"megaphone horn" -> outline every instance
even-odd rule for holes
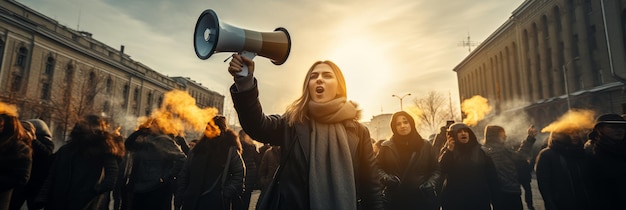
[[[241,52],[246,51],[255,53],[259,56],[268,58],[276,65],[282,65],[287,59],[290,52],[291,42],[289,34],[286,29],[281,27],[277,28],[272,32],[260,32],[243,29],[222,22],[221,24],[214,10],[208,9],[201,14],[197,21],[194,33],[194,48],[197,56],[203,60],[207,59],[216,52]]]

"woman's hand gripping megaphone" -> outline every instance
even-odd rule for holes
[[[239,53],[231,55],[232,58],[229,64],[228,72],[234,77],[244,77],[248,75],[248,74],[252,74],[254,73],[255,65],[254,61],[252,60],[256,55],[256,53],[244,51]]]

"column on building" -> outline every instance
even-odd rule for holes
[[[563,5],[561,8],[561,24],[563,28],[563,32],[561,34],[564,47],[563,52],[564,50],[564,57],[561,65],[565,65],[569,62],[574,60],[576,56],[573,51],[575,47],[573,41],[573,21],[571,17],[575,14],[570,14],[575,11],[568,9],[568,5]],[[574,70],[575,66],[573,62],[565,66],[567,70],[566,74],[568,82],[568,88],[571,93],[577,83],[576,79],[576,75]]]
[[[517,82],[514,76],[514,70],[513,59],[512,55],[511,50],[508,45],[506,46],[505,47],[504,54],[506,67],[505,68],[507,96],[508,95],[507,101],[508,99],[507,104],[515,100],[516,94],[515,96],[514,89],[515,87]]]
[[[559,48],[559,28],[558,30],[559,23],[556,22],[559,20],[558,15],[559,15],[558,10],[549,10],[552,12],[548,16],[548,28],[550,36],[549,38],[550,42],[549,44],[550,48],[551,56],[551,61],[552,65],[549,66],[553,67],[549,70],[552,75],[553,82],[552,80],[553,91],[551,94],[552,96],[556,96],[560,95],[564,93],[564,87],[563,82],[564,84],[563,74],[559,60],[561,56],[560,55],[561,52]]]
[[[518,54],[517,58],[519,58],[519,63],[518,67],[519,69],[519,73],[522,79],[521,84],[522,84],[520,93],[524,98],[524,100],[529,102],[533,101],[532,90],[532,79],[530,71],[530,45],[531,43],[527,27],[525,30],[522,26],[518,26],[522,32],[521,33],[520,46],[519,44],[518,49],[516,52]]]
[[[507,75],[506,60],[502,50],[500,50],[498,54],[499,65],[498,65],[500,80],[499,78],[501,96],[500,97],[500,101],[499,101],[501,105],[506,101],[508,100],[509,96],[508,92],[508,88],[509,84],[507,79]]]
[[[497,78],[496,64],[496,60],[495,56],[489,58],[489,62],[488,69],[490,79],[487,85],[489,85],[489,91],[490,93],[488,97],[486,96],[489,100],[496,100],[498,97],[498,87],[499,85],[497,81],[498,76]]]
[[[530,88],[532,95],[532,101],[538,101],[541,97],[541,86],[538,69],[538,58],[539,58],[537,50],[537,30],[536,23],[532,23],[531,29],[529,33],[529,48],[528,55],[530,63],[529,66],[531,78],[530,79],[531,83],[530,84]]]
[[[511,63],[511,70],[513,89],[513,94],[514,100],[517,100],[522,99],[523,93],[522,95],[521,88],[521,80],[523,81],[524,76],[523,78],[521,75],[520,63],[519,61],[520,57],[518,55],[518,42],[512,42],[511,45],[510,55]]]
[[[582,4],[575,7],[576,23],[576,32],[579,38],[577,43],[573,43],[578,45],[579,49],[580,67],[578,70],[579,74],[578,78],[582,79],[582,84],[577,86],[576,90],[581,90],[589,88],[593,86],[595,76],[593,73],[593,68],[591,62],[591,57],[589,53],[589,48],[588,37],[587,30],[588,32],[587,15]],[[572,98],[572,104],[574,104],[574,98]],[[570,93],[572,90],[570,87]]]
[[[539,60],[540,64],[539,68],[541,85],[542,89],[541,94],[541,99],[550,98],[550,90],[552,85],[550,80],[550,76],[549,63],[548,46],[547,42],[546,37],[549,36],[548,31],[544,30],[547,28],[547,20],[546,22],[543,15],[539,20],[540,24],[537,35],[538,37],[538,44]]]

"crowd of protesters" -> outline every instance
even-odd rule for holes
[[[144,210],[249,209],[252,191],[262,191],[255,209],[383,209],[392,210],[413,209],[436,210],[518,210],[535,208],[530,188],[531,176],[534,167],[545,210],[626,209],[626,120],[618,114],[600,114],[591,131],[576,127],[551,131],[545,147],[536,156],[531,153],[538,131],[532,126],[526,130],[526,138],[520,141],[510,140],[504,127],[499,125],[486,125],[479,140],[473,128],[463,123],[449,122],[429,140],[422,137],[411,114],[401,111],[393,114],[389,124],[392,134],[388,140],[376,141],[370,137],[367,127],[357,121],[360,114],[356,104],[346,100],[347,90],[341,70],[331,61],[320,61],[313,64],[307,73],[301,98],[291,104],[284,115],[265,115],[260,107],[253,60],[234,54],[229,69],[235,81],[230,90],[243,129],[237,132],[227,126],[226,118],[218,115],[207,122],[206,130],[201,137],[188,143],[183,137],[164,132],[156,120],[148,120],[125,138],[103,118],[96,115],[86,115],[75,124],[66,143],[54,154],[51,132],[44,121],[36,119],[20,121],[16,112],[0,110],[0,210],[10,209],[83,210]],[[245,64],[251,72],[244,77],[238,74]]]

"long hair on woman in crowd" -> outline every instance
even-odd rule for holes
[[[0,190],[0,209],[8,209],[13,191],[16,187],[20,187],[26,184],[29,179],[32,163],[32,152],[30,145],[32,140],[22,126],[17,116],[17,112],[13,106],[12,112],[0,108],[0,178],[0,186],[3,186]]]
[[[70,138],[67,144],[61,147],[57,152],[49,175],[36,200],[37,206],[44,206],[48,209],[58,210],[65,209],[98,209],[105,196],[108,196],[107,192],[113,190],[118,174],[118,162],[124,156],[125,150],[122,143],[115,139],[121,137],[109,131],[108,126],[104,118],[96,115],[87,115],[78,121],[73,128],[69,136]]]
[[[123,157],[125,153],[124,145],[119,143],[121,141],[116,140],[117,136],[111,132],[110,132],[108,123],[102,117],[95,115],[87,115],[79,122],[74,127],[70,134],[70,142],[79,148],[84,148],[81,152],[84,155],[88,157],[94,157],[106,154],[111,154],[119,158]]]

